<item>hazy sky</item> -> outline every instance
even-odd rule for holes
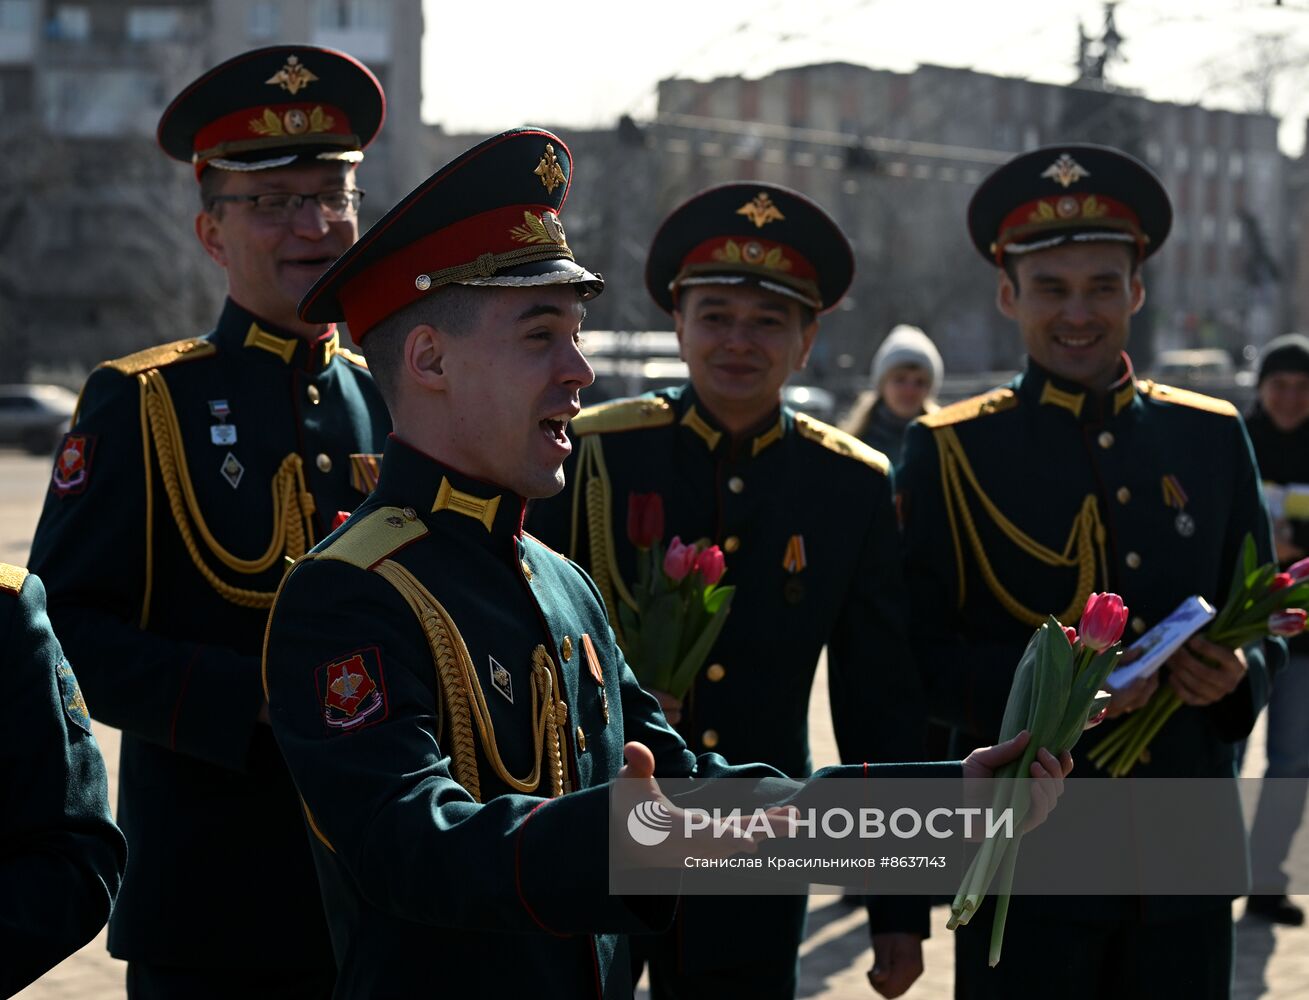
[[[454,131],[491,132],[527,122],[580,126],[611,125],[624,111],[640,118],[653,114],[656,83],[666,77],[762,76],[779,67],[840,60],[885,69],[910,70],[919,63],[934,63],[1060,84],[1072,80],[1079,18],[1091,34],[1099,35],[1105,12],[1097,0],[610,0],[425,0],[424,118]],[[1280,140],[1286,152],[1300,152],[1309,105],[1309,0],[1198,0],[1121,0],[1116,17],[1126,59],[1111,66],[1110,80],[1157,99],[1244,110],[1259,109],[1261,81],[1271,80],[1271,109],[1284,118]]]

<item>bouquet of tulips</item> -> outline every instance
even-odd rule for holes
[[[1036,631],[1021,658],[1012,683],[999,736],[1004,742],[1027,728],[1031,738],[1022,757],[998,770],[996,779],[1027,779],[1038,749],[1044,747],[1057,757],[1073,748],[1084,730],[1102,720],[1110,697],[1101,688],[1120,655],[1119,641],[1127,618],[1127,610],[1118,594],[1091,594],[1084,609],[1079,630],[1061,625],[1053,616]],[[1028,781],[1012,780],[997,782],[991,808],[998,814],[1010,808],[1017,833],[1012,839],[986,838],[975,857],[952,904],[949,929],[968,923],[977,911],[998,873],[1000,879],[988,963],[994,967],[1000,959],[1006,918],[1023,823],[1031,803]]]
[[[1301,560],[1284,572],[1279,572],[1275,563],[1258,564],[1254,539],[1248,534],[1244,539],[1239,567],[1234,568],[1227,602],[1210,624],[1204,635],[1210,642],[1234,650],[1271,635],[1291,637],[1304,630],[1307,616],[1303,606],[1309,603],[1309,558]],[[1161,685],[1148,702],[1092,749],[1087,759],[1114,777],[1126,776],[1148,752],[1149,744],[1183,703],[1171,685]]]
[[[628,537],[637,550],[637,580],[632,592],[636,608],[617,601],[624,653],[642,687],[684,698],[725,623],[735,589],[718,585],[725,572],[725,559],[720,547],[702,542],[687,545],[677,535],[664,548],[664,510],[659,493],[629,495]]]

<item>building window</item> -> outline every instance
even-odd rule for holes
[[[1243,227],[1241,223],[1238,219],[1229,219],[1227,226],[1227,237],[1229,245],[1236,246],[1241,243]]]
[[[1207,176],[1212,175],[1217,171],[1217,154],[1215,150],[1211,148],[1207,148],[1203,150],[1201,158],[1201,169],[1203,174]]]
[[[26,33],[33,30],[35,19],[35,0],[0,0],[0,31]]]
[[[1145,150],[1147,162],[1155,166],[1160,165],[1163,161],[1162,145],[1157,141],[1151,140],[1146,143]]]
[[[1244,173],[1244,160],[1243,155],[1239,152],[1233,152],[1229,154],[1228,163],[1228,169],[1229,177],[1234,180],[1242,177]]]
[[[91,30],[90,10],[87,6],[59,5],[54,10],[51,18],[47,25],[47,34],[51,39],[69,41],[85,41],[90,38]]]
[[[1200,221],[1200,232],[1201,240],[1205,243],[1209,243],[1213,242],[1216,232],[1216,223],[1213,215],[1205,214]]]
[[[388,25],[388,10],[385,0],[314,0],[314,18],[318,28],[327,30],[350,29],[385,29]]]
[[[253,40],[266,40],[276,37],[280,32],[280,10],[277,4],[271,0],[255,0],[248,12],[248,35]]]
[[[127,9],[126,30],[128,39],[139,42],[162,41],[180,37],[182,25],[182,12],[174,7],[135,7]]]
[[[1174,156],[1174,167],[1177,172],[1185,172],[1189,167],[1189,152],[1186,146],[1178,146],[1175,151]]]

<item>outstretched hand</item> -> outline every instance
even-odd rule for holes
[[[1058,759],[1045,748],[1040,748],[1029,769],[1030,778],[1036,779],[1030,787],[1030,809],[1023,826],[1025,832],[1032,830],[1044,822],[1063,792],[1063,780],[1073,769],[1073,759],[1067,750]],[[997,745],[974,749],[962,762],[964,779],[990,779],[1004,765],[1021,758],[1030,741],[1030,733],[1025,729],[1013,738]]]

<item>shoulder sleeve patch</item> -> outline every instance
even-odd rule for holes
[[[319,559],[330,559],[344,562],[367,570],[411,542],[428,534],[428,530],[421,520],[397,507],[382,507],[352,525],[332,543],[315,556]]]
[[[216,346],[210,342],[201,338],[192,338],[154,346],[114,360],[104,361],[99,367],[113,369],[125,375],[133,375],[155,368],[159,368],[184,361],[189,361],[212,356],[218,352]]]
[[[980,417],[1009,410],[1018,406],[1018,399],[1011,388],[1000,388],[981,395],[962,400],[917,418],[917,423],[930,428],[944,427],[968,421]]]
[[[5,563],[0,563],[0,592],[19,594],[28,575],[28,571],[24,568]]]
[[[1238,416],[1239,410],[1229,401],[1205,395],[1189,390],[1151,382],[1141,384],[1142,391],[1151,398],[1225,416]]]
[[[643,396],[612,401],[584,409],[569,425],[578,435],[618,432],[671,425],[674,420],[674,414],[671,406],[666,399],[658,396]]]
[[[802,437],[816,442],[830,450],[857,460],[883,474],[888,472],[890,465],[888,457],[852,435],[798,412],[794,418],[796,429]]]
[[[368,369],[368,364],[364,356],[344,348],[338,347],[336,353],[343,358],[353,364],[366,370]]]

